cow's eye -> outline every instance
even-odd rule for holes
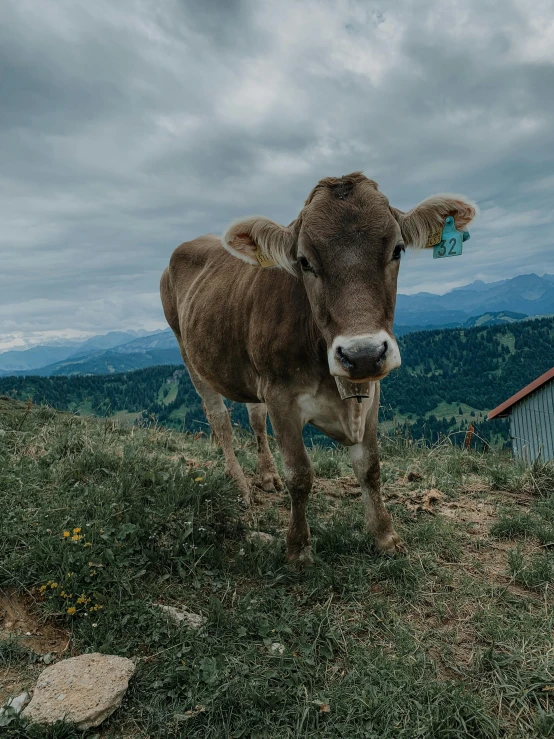
[[[300,256],[298,259],[301,268],[303,272],[314,272],[314,271],[311,265],[308,260],[304,256]]]
[[[405,245],[402,243],[400,243],[395,246],[393,253],[393,260],[398,260],[401,258],[401,254],[405,251]]]

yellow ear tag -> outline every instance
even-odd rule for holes
[[[262,267],[271,267],[276,266],[274,261],[270,257],[264,253],[258,244],[255,256],[261,268]]]
[[[424,248],[429,248],[434,246],[440,243],[442,238],[442,233],[443,229],[442,228],[432,233],[431,233]]]

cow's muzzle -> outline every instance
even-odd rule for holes
[[[396,341],[391,335],[384,331],[373,334],[369,334],[346,337],[342,336],[336,337],[328,353],[329,368],[332,375],[346,377],[351,380],[357,381],[382,379],[393,369],[400,366],[400,355]]]

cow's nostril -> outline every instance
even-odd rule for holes
[[[337,361],[348,374],[352,378],[364,378],[374,376],[381,374],[386,363],[390,342],[386,341],[378,342],[356,340],[336,347],[335,352],[335,357]]]
[[[345,368],[349,370],[353,369],[354,364],[349,358],[340,345],[336,350],[336,353],[341,363]]]

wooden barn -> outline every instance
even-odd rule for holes
[[[514,456],[518,459],[529,464],[538,459],[542,461],[554,461],[554,367],[514,395],[488,414],[489,419],[510,417],[510,432]]]

